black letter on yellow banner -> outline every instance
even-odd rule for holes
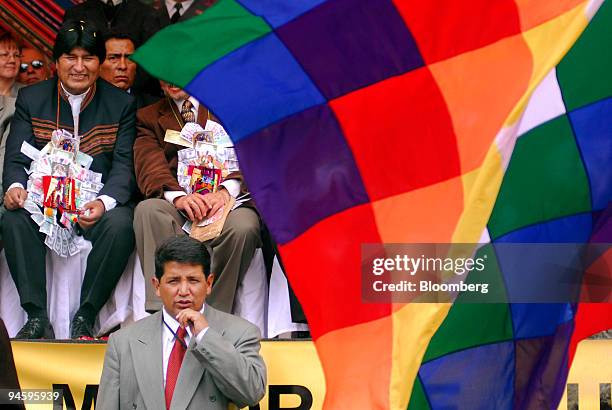
[[[269,410],[307,410],[311,409],[313,401],[312,393],[305,386],[297,385],[271,385],[269,388]],[[300,396],[301,402],[299,406],[288,408],[286,407],[280,408],[280,396],[283,394],[291,394]]]

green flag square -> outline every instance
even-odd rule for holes
[[[429,404],[424,392],[422,384],[419,377],[417,376],[414,381],[414,385],[407,410],[430,410]]]
[[[246,44],[271,32],[271,28],[263,19],[252,14],[234,0],[222,0],[198,16],[184,22],[170,25],[155,35],[135,52],[132,58],[153,76],[172,83],[184,88],[199,72],[220,58]]]
[[[474,258],[485,258],[485,269],[480,272],[473,271],[467,276],[466,283],[488,283],[487,293],[465,292],[459,295],[449,311],[447,316],[431,340],[423,359],[423,364],[450,353],[481,345],[494,343],[513,339],[512,322],[504,282],[498,264],[493,245],[488,244],[478,250]]]
[[[605,2],[601,7],[579,39],[557,67],[557,76],[565,103],[568,112],[612,95],[612,6],[611,2]]]
[[[567,115],[562,115],[530,131],[518,139],[496,201],[488,226],[491,238],[495,239],[514,230],[566,216],[590,211],[591,207],[589,183]]]

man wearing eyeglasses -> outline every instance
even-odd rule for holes
[[[18,81],[23,84],[27,85],[31,85],[49,78],[50,76],[50,68],[48,60],[44,54],[38,50],[33,48],[23,48],[21,55],[21,62],[19,69]]]

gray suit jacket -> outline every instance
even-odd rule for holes
[[[209,323],[209,327],[199,344],[192,338],[180,370],[171,405],[172,410],[199,409],[227,409],[229,401],[240,407],[257,404],[264,395],[266,382],[266,367],[260,354],[259,331],[255,326],[240,318],[219,311],[207,305],[204,313]],[[158,312],[111,335],[108,344],[96,404],[96,410],[134,409],[165,410],[162,364],[162,313]]]

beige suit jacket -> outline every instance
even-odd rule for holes
[[[221,312],[207,305],[204,313],[209,323],[209,327],[199,344],[193,336],[184,358],[171,403],[171,410],[199,409],[226,410],[230,401],[240,408],[258,403],[264,395],[266,383],[266,367],[260,354],[259,330],[252,324],[238,317]],[[115,333],[109,338],[96,404],[96,410],[135,409],[165,410],[162,364],[162,313],[158,312]]]

